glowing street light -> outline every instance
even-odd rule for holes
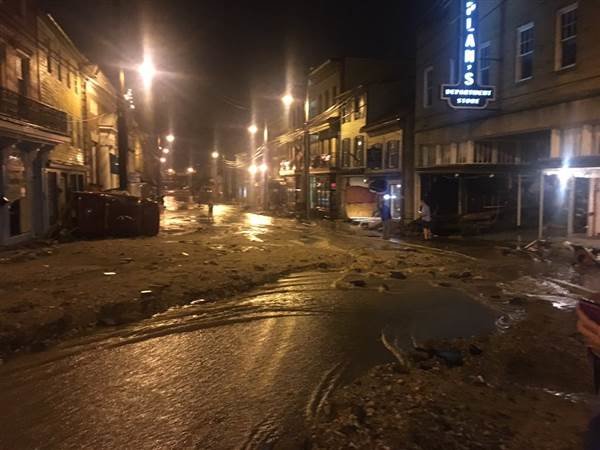
[[[254,164],[252,164],[248,169],[248,170],[251,175],[255,175],[257,173],[258,169],[258,167]]]
[[[165,163],[167,162],[167,158],[165,157],[161,157],[160,160],[160,162],[164,164]]]
[[[289,94],[285,94],[281,99],[282,102],[286,108],[288,108],[293,104],[294,100],[293,96]]]
[[[254,124],[253,124],[248,127],[248,132],[253,135],[255,135],[258,131],[258,127]]]
[[[173,143],[175,140],[175,136],[172,134],[170,134],[166,136],[166,139],[168,143]]]
[[[165,155],[170,153],[170,149],[168,148],[163,148],[162,151],[163,155],[164,153]]]
[[[175,170],[172,168],[170,168],[167,170],[168,174],[172,175],[175,174]]]
[[[213,151],[211,155],[212,158],[214,159],[218,159],[220,155],[219,152],[215,151]]]
[[[149,90],[152,85],[153,80],[156,74],[156,68],[150,56],[146,56],[142,64],[138,68],[138,72],[143,82],[145,88]]]
[[[262,163],[259,167],[260,172],[265,173],[267,172],[268,168],[267,164],[266,163]]]
[[[195,169],[192,167],[188,167],[187,169],[187,173],[190,174],[191,174],[195,173]]]

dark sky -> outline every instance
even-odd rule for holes
[[[251,104],[264,111],[254,111],[259,118],[267,107],[276,108],[278,99],[285,89],[287,73],[294,72],[300,76],[308,67],[316,65],[333,56],[364,56],[400,58],[411,54],[414,35],[414,10],[425,2],[421,0],[368,1],[364,0],[328,1],[309,0],[288,2],[283,1],[179,0],[121,0],[125,36],[119,39],[116,15],[116,0],[45,0],[46,8],[58,21],[88,57],[110,71],[121,54],[132,64],[142,60],[143,41],[152,50],[156,64],[162,72],[155,85],[155,108],[162,113],[158,127],[164,130],[172,127],[178,138],[178,149],[182,164],[189,153],[206,154],[217,143],[223,152],[231,154],[246,150],[247,143],[246,128],[252,119]],[[136,88],[137,79],[132,72],[129,84]],[[122,48],[114,47],[117,42],[123,42]]]

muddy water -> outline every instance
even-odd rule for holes
[[[434,287],[418,282],[398,281],[390,284],[391,291],[382,293],[368,287],[342,291],[331,287],[338,274],[318,272],[295,275],[244,297],[211,304],[201,302],[157,316],[136,326],[111,331],[69,344],[43,354],[20,358],[0,367],[0,448],[137,448],[300,448],[304,440],[304,422],[319,413],[325,399],[336,388],[377,364],[392,360],[379,340],[382,328],[397,336],[400,344],[408,344],[411,333],[418,339],[466,336],[490,332],[494,326],[495,314],[459,291]]]

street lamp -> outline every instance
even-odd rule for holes
[[[266,163],[262,163],[259,167],[260,172],[264,174],[265,173],[267,172],[268,168],[267,164]]]
[[[144,59],[143,63],[138,66],[138,72],[143,81],[144,87],[148,90],[151,88],[153,80],[156,74],[156,68],[153,62],[151,57],[147,55]]]
[[[167,158],[165,157],[161,157],[160,160],[160,162],[164,164],[165,163],[167,162]]]
[[[248,127],[248,132],[253,135],[255,135],[258,131],[258,127],[254,124],[253,124]]]
[[[195,169],[192,167],[188,167],[187,169],[187,173],[190,174],[191,174],[195,173]]]
[[[168,134],[166,137],[167,142],[169,143],[173,143],[175,140],[175,136],[172,134]]]
[[[218,159],[220,155],[219,152],[215,151],[213,151],[211,155],[212,158],[214,159]]]
[[[282,96],[281,100],[285,107],[288,108],[293,104],[294,100],[293,96],[289,94],[284,94],[286,95]]]
[[[165,155],[170,153],[170,149],[168,148],[163,148],[162,151],[163,155],[164,153]]]
[[[248,169],[248,170],[251,175],[255,175],[257,173],[258,169],[258,167],[254,164],[252,164]]]

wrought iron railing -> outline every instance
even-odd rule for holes
[[[67,134],[68,130],[67,114],[57,109],[28,98],[17,93],[0,87],[0,114],[38,126],[58,133]]]

